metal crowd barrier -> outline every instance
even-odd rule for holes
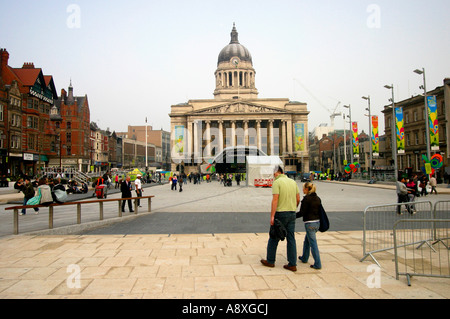
[[[416,219],[433,219],[433,206],[431,202],[427,201],[418,201],[418,202],[395,204],[370,206],[365,209],[363,217],[363,256],[361,262],[370,256],[377,265],[381,267],[374,255],[376,253],[389,250],[394,249],[393,230],[393,226],[397,221],[402,220],[410,221]],[[413,226],[412,224],[404,223],[404,227],[408,228]],[[427,236],[431,238],[434,236],[430,232]],[[423,229],[424,232],[430,231]]]
[[[407,277],[408,286],[411,286],[411,276],[450,278],[450,264],[449,233],[450,219],[440,219],[432,218],[430,219],[406,220],[400,220],[395,223],[393,229],[396,278],[398,281],[400,274]],[[441,207],[449,204],[438,203]],[[438,206],[439,205],[435,205],[435,213]],[[417,247],[416,243],[420,243]],[[432,238],[429,237],[432,233]]]

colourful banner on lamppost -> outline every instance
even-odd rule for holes
[[[295,143],[295,150],[296,152],[301,151],[305,151],[305,138],[304,123],[295,123],[294,127]]]
[[[396,121],[396,133],[397,139],[396,137],[397,143],[397,154],[405,154],[405,150],[404,129],[404,125],[403,112],[402,107],[399,107],[395,109]]]
[[[372,116],[372,151],[374,156],[379,156],[379,129],[378,116]]]
[[[429,117],[428,117],[430,133],[430,142],[431,150],[436,151],[440,150],[439,149],[439,138],[438,117],[436,97],[437,96],[427,96],[428,112]]]
[[[353,151],[354,157],[359,157],[359,143],[358,130],[358,126],[357,122],[352,122],[353,140]]]

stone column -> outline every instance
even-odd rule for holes
[[[269,136],[270,136],[268,140],[269,145],[268,146],[268,151],[271,153],[268,155],[274,155],[274,141],[273,126],[274,120],[270,119],[268,122],[269,126]]]
[[[196,119],[193,124],[194,125],[193,132],[193,148],[194,158],[198,158],[199,156],[198,149],[198,138],[199,134],[198,129],[198,122]]]
[[[287,136],[288,152],[291,154],[293,154],[293,127],[292,120],[288,120],[287,123]]]
[[[282,128],[282,133],[280,137],[281,141],[281,145],[282,149],[281,155],[282,153],[283,155],[287,153],[286,144],[286,120],[282,120],[281,122]]]
[[[261,120],[256,120],[257,128],[257,147],[260,151],[261,149]]]
[[[244,146],[249,146],[249,141],[248,126],[248,122],[250,121],[246,120],[245,120],[243,121],[244,125]]]
[[[218,136],[219,142],[219,151],[216,153],[218,153],[222,152],[224,148],[223,137],[223,121],[221,120],[218,121],[219,125],[219,138]]]
[[[205,130],[206,136],[206,145],[205,150],[204,157],[210,158],[211,156],[211,132],[210,127],[211,121],[207,120],[209,121],[206,121],[206,132]]]
[[[235,134],[236,126],[236,122],[237,121],[233,120],[231,122],[231,144],[234,148],[236,145],[236,138]]]

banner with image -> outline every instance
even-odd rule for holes
[[[379,129],[378,116],[372,116],[372,151],[374,156],[379,156]]]
[[[174,144],[175,148],[174,149],[176,154],[182,154],[184,153],[185,139],[185,130],[183,125],[177,125],[179,126],[175,126],[175,140]]]
[[[295,123],[294,126],[295,146],[295,150],[296,152],[301,151],[305,151],[305,138],[304,123]]]
[[[359,145],[358,128],[358,123],[356,122],[352,122],[353,140],[353,151],[354,157],[359,157]]]
[[[428,112],[429,117],[428,117],[430,133],[430,142],[431,150],[435,151],[439,151],[439,135],[438,118],[437,105],[436,96],[427,96]]]
[[[403,112],[402,107],[399,107],[395,109],[396,121],[396,132],[397,150],[397,154],[405,154],[405,142],[404,129],[404,125]]]

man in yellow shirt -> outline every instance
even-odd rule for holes
[[[274,174],[275,181],[272,186],[272,193],[273,195],[271,207],[271,225],[274,225],[276,219],[280,221],[287,230],[287,258],[289,263],[283,267],[292,271],[296,271],[297,257],[295,234],[296,211],[300,201],[300,193],[297,183],[283,174],[283,170],[279,165]],[[274,267],[276,256],[276,252],[279,241],[279,239],[270,237],[268,242],[267,249],[267,259],[260,262],[265,266],[270,267]]]

